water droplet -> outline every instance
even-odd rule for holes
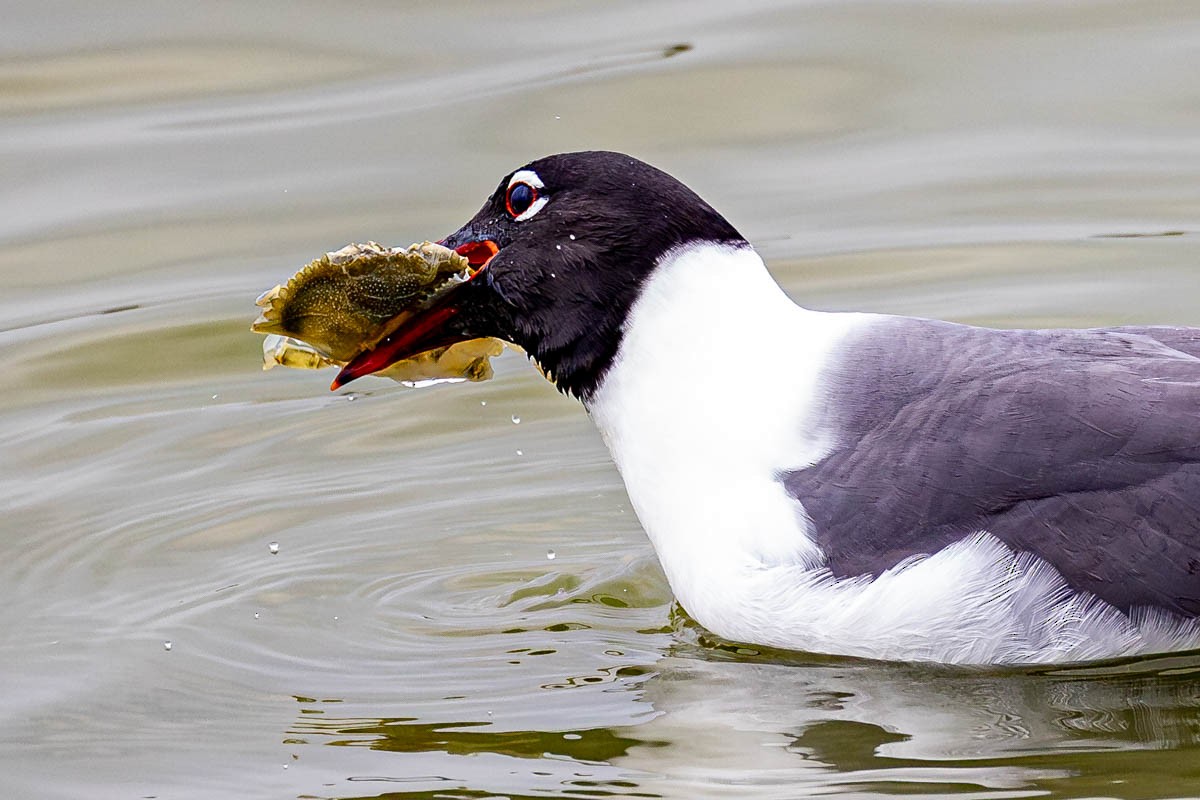
[[[523,456],[523,450],[517,448],[516,453],[519,456]]]
[[[546,556],[548,560],[553,560],[556,558],[556,554],[554,550],[551,549],[546,551]]]
[[[569,237],[570,240],[574,241],[576,240],[576,236],[574,234],[570,234]]]
[[[276,541],[271,541],[268,546],[269,551],[272,555],[279,553],[279,543]]]
[[[513,424],[520,424],[521,420],[520,416],[514,414],[511,416],[511,420]]]
[[[166,640],[162,643],[165,651],[170,651],[173,646],[173,642],[170,640]]]

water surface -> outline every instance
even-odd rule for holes
[[[760,652],[715,641],[672,611],[669,591],[600,440],[577,404],[556,394],[516,353],[504,356],[491,383],[411,390],[372,378],[330,395],[327,374],[258,370],[260,339],[247,331],[254,296],[318,253],[367,238],[397,244],[445,235],[470,216],[506,171],[547,152],[598,147],[629,151],[685,179],[756,243],[789,293],[810,307],[898,312],[1003,326],[1200,322],[1200,14],[1193,3],[474,3],[66,3],[6,7],[0,33],[0,280],[0,340],[9,388],[0,401],[0,787],[9,798],[601,798],[789,798],[819,794],[1131,798],[1200,795],[1200,658],[1181,657],[1042,671],[947,670]]]

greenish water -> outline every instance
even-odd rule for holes
[[[681,176],[754,240],[789,293],[810,307],[890,311],[1006,326],[1200,322],[1200,11],[1193,2],[1099,3],[309,3],[67,3],[6,6],[0,31],[0,345],[8,384],[0,408],[0,791],[11,798],[790,798],[816,795],[976,797],[1187,797],[1200,795],[1200,656],[1037,671],[943,670],[759,652],[716,642],[671,611],[670,594],[605,450],[584,414],[510,352],[490,383],[411,390],[374,379],[330,395],[329,374],[258,370],[260,338],[247,332],[255,296],[318,253],[367,238],[398,244],[445,235],[467,219],[506,171],[547,152],[598,147],[628,151]]]

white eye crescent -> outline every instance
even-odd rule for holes
[[[518,183],[524,183],[529,185],[534,188],[539,190],[544,188],[544,184],[535,171],[526,169],[515,172],[511,177],[509,183],[509,188]]]

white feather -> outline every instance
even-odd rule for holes
[[[508,187],[509,188],[518,183],[525,183],[537,189],[544,189],[544,183],[539,176],[534,170],[526,169],[515,171],[509,180]]]
[[[778,475],[814,464],[830,451],[834,431],[818,416],[819,379],[832,351],[852,332],[881,318],[873,315],[812,312],[795,305],[776,284],[753,249],[704,243],[666,254],[644,287],[628,318],[617,358],[587,406],[625,480],[629,496],[680,603],[702,624],[724,638],[774,647],[883,659],[970,663],[1029,663],[1070,661],[1200,647],[1200,624],[1148,609],[1129,617],[1091,595],[1073,592],[1052,566],[980,532],[927,557],[911,559],[875,578],[835,579],[825,566],[801,503],[787,495]]]

